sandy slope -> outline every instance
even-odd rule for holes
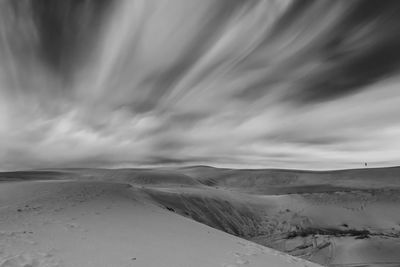
[[[275,170],[240,170],[218,169],[206,167],[183,168],[184,173],[204,182],[209,187],[183,187],[147,188],[146,192],[157,202],[183,215],[213,227],[269,247],[322,264],[332,266],[400,266],[400,189],[400,168],[352,170],[329,172],[318,172]]]
[[[238,169],[225,169],[202,166],[200,167],[189,167],[179,169],[179,172],[197,179],[205,184],[235,189],[238,191],[260,194],[271,194],[275,195],[291,193],[308,193],[325,192],[348,191],[355,189],[365,189],[400,188],[400,167],[355,169],[328,171],[315,171],[272,169],[256,169],[252,170]]]
[[[340,192],[282,195],[274,196],[246,194],[224,189],[190,188],[149,188],[145,190],[156,202],[176,212],[213,227],[269,247],[319,263],[330,266],[399,266],[400,262],[400,208],[400,196],[398,190]]]
[[[52,181],[31,181],[27,182],[0,182],[0,267],[53,267],[57,266],[84,267],[152,266],[156,267],[169,266],[173,267],[208,266],[312,266],[316,265],[255,244],[214,229],[160,208],[150,203],[139,189],[123,184],[102,182]]]

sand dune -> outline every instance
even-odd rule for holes
[[[292,170],[269,169],[243,170],[213,168],[205,166],[196,167],[180,168],[181,172],[197,179],[205,184],[216,186],[222,186],[243,191],[256,193],[273,194],[324,192],[328,192],[341,191],[355,189],[363,189],[400,188],[400,167],[360,169],[329,171],[314,171]]]
[[[312,261],[331,266],[399,266],[400,256],[396,251],[400,251],[400,199],[399,194],[400,168],[392,168],[348,170],[329,172],[317,172],[286,170],[241,170],[219,169],[201,166],[182,169],[183,173],[190,175],[213,189],[180,190],[172,189],[153,189],[148,192],[155,200],[179,213],[216,228],[248,239],[253,241]]]
[[[333,192],[338,191],[363,190],[391,188],[400,188],[400,167],[339,170],[333,171],[315,171],[272,169],[228,169],[205,166],[192,166],[194,167],[174,168],[144,169],[87,169],[83,168],[71,169],[51,169],[34,171],[6,172],[0,173],[0,181],[18,180],[61,179],[95,180],[129,182],[140,184],[173,184],[184,185],[203,184],[209,186],[225,187],[231,189],[235,189],[249,193],[259,193],[273,195],[292,193]]]
[[[173,267],[210,266],[311,266],[315,265],[225,233],[188,219],[154,205],[148,201],[140,185],[136,188],[126,184],[95,181],[30,181],[26,182],[4,182],[0,184],[0,267],[35,267],[78,266],[82,267],[121,266],[169,266]]]
[[[64,199],[64,206],[74,199],[79,200],[70,209],[75,209],[82,197],[95,196],[89,210],[102,209],[97,201],[101,199],[104,206],[113,198],[122,201],[121,205],[144,205],[152,210],[183,220],[187,223],[193,222],[177,215],[186,217],[211,227],[265,246],[324,265],[333,266],[398,266],[400,262],[400,211],[400,168],[365,169],[322,172],[287,170],[243,170],[221,169],[203,166],[181,168],[108,170],[104,169],[78,169],[42,170],[37,173],[33,172],[13,173],[9,180],[24,180],[24,176],[49,178],[58,181],[48,182],[38,182],[2,183],[3,193],[11,190],[12,194],[0,194],[2,214],[8,210],[7,206],[13,206],[11,213],[20,216],[24,210],[23,204],[14,205],[30,198],[39,196],[49,202],[58,203],[50,199]],[[116,215],[133,222],[137,219],[117,214],[127,212],[119,209]],[[7,180],[10,174],[2,173],[0,179]],[[203,242],[220,243],[216,238]],[[155,220],[167,223],[161,216]],[[71,197],[65,196],[69,191],[73,192]],[[125,226],[121,225],[120,229],[130,230]],[[98,193],[94,193],[96,188],[102,188]],[[113,222],[116,226],[123,222]],[[54,215],[46,214],[49,219]],[[107,210],[106,215],[114,210]],[[246,258],[245,262],[253,262]],[[13,189],[7,190],[12,185]]]

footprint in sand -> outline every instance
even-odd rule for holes
[[[69,226],[71,228],[78,228],[79,226],[79,224],[75,223],[68,223],[67,226]]]
[[[224,267],[240,267],[240,266],[249,264],[249,261],[244,259],[237,259],[235,263],[230,263],[221,265]]]
[[[244,255],[247,256],[252,256],[257,255],[264,252],[263,249],[258,246],[254,244],[249,243],[239,242],[239,244],[245,248],[245,252]]]
[[[236,264],[243,265],[249,264],[249,261],[245,259],[237,259],[236,262]]]
[[[249,264],[250,262],[249,260],[244,257],[246,257],[248,256],[247,253],[243,254],[243,253],[236,252],[232,254],[237,258],[235,262],[236,263],[226,263],[221,266],[226,267],[240,267],[240,266]],[[244,242],[243,244],[242,242],[241,245],[245,246]]]
[[[59,212],[63,210],[63,208],[61,207],[57,207],[59,208],[56,208],[52,211],[56,212]]]
[[[72,223],[67,223],[66,222],[65,227],[67,230],[72,229],[78,229],[80,227],[79,224],[71,222]]]
[[[235,264],[223,264],[222,267],[239,267],[239,265]]]
[[[8,256],[3,258],[0,258],[0,267],[60,267],[60,262],[52,258],[52,256],[48,254],[44,253],[36,254],[24,253],[24,254]]]

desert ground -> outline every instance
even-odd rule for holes
[[[400,266],[400,168],[363,169],[319,172],[292,170],[243,170],[225,169],[201,166],[179,168],[137,169],[58,169],[0,173],[0,267],[29,266],[169,266],[173,267],[206,266],[326,266]]]

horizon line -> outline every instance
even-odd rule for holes
[[[244,168],[224,167],[220,167],[209,165],[201,165],[173,166],[164,166],[142,167],[85,167],[62,167],[40,168],[29,169],[13,170],[0,170],[0,173],[26,172],[54,171],[67,170],[131,170],[157,170],[164,169],[175,170],[189,168],[209,168],[223,170],[251,171],[273,171],[312,172],[316,173],[335,172],[345,171],[366,170],[387,169],[400,168],[400,165],[387,166],[375,167],[355,168],[330,169],[322,170],[287,168]]]

